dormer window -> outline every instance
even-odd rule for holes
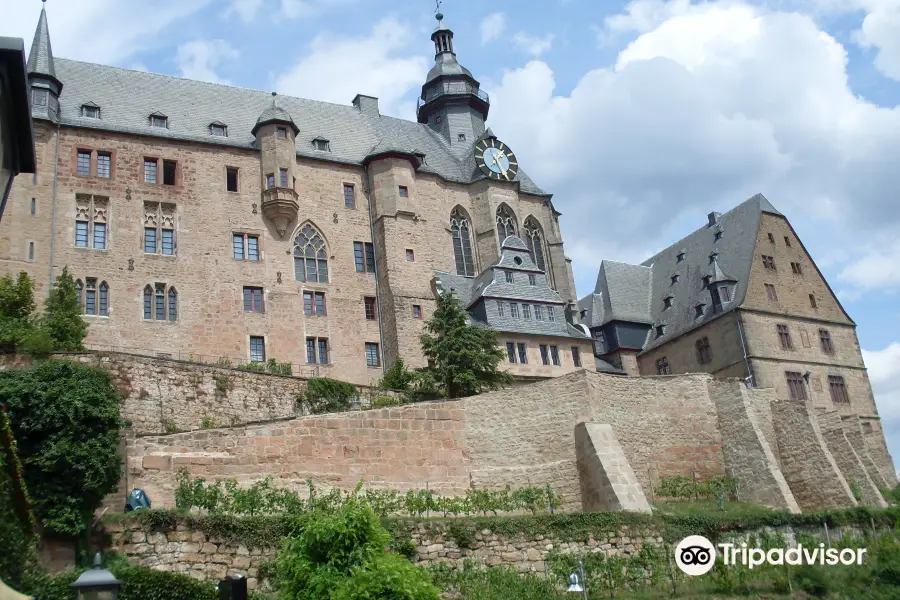
[[[312,142],[315,150],[325,152],[330,152],[330,141],[326,139],[322,138],[315,138]]]
[[[159,113],[155,113],[150,116],[150,126],[160,128],[167,128],[167,117]]]
[[[663,298],[663,309],[666,310],[672,308],[673,300],[673,296],[669,295]]]
[[[695,318],[699,318],[703,316],[705,313],[705,304],[701,303],[698,303],[695,307]]]
[[[679,282],[680,276],[679,274],[673,274],[671,277],[671,284],[674,285]]]
[[[677,254],[676,258],[676,262],[679,263],[683,262],[685,257],[685,253],[686,252],[682,251]]]
[[[37,107],[42,107],[47,106],[48,102],[49,93],[47,89],[37,88],[32,90],[32,106]]]
[[[81,106],[81,115],[83,118],[100,119],[100,107],[93,103],[88,103]]]
[[[661,325],[657,325],[655,328],[656,338],[660,338],[660,337],[664,336],[665,332],[665,327],[667,327],[663,324]]]
[[[214,136],[221,137],[227,137],[227,126],[222,123],[214,122],[209,125],[210,134]]]
[[[718,241],[722,239],[723,232],[722,230],[718,230],[714,232],[714,241]]]
[[[708,288],[709,284],[710,284],[711,276],[707,275],[702,278],[704,288]]]
[[[717,260],[718,254],[717,252],[712,252],[709,256],[709,264],[712,264]]]

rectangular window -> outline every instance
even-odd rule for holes
[[[276,135],[278,139],[286,139],[287,137],[287,129],[284,127],[277,127],[276,130]]]
[[[802,268],[800,263],[796,262],[792,262],[790,263],[791,265],[792,273],[796,275],[802,275]]]
[[[498,316],[502,317],[505,316],[505,312],[504,303],[500,301],[497,301],[497,306]]]
[[[167,128],[167,117],[163,116],[158,116],[154,115],[150,117],[151,125],[152,127]]]
[[[275,187],[275,178],[274,173],[270,173],[266,175],[266,187],[267,189],[271,189]]]
[[[573,346],[571,349],[572,353],[573,361],[575,367],[582,367],[580,352],[580,348]]]
[[[32,105],[36,107],[40,107],[47,106],[48,102],[48,90],[44,89],[32,89]]]
[[[719,288],[719,294],[721,302],[725,303],[726,302],[730,302],[731,298],[730,291],[727,286],[723,286]]]
[[[225,125],[215,124],[210,125],[210,131],[211,135],[219,137],[227,137],[227,128]]]
[[[823,353],[830,355],[833,355],[835,352],[834,346],[829,331],[824,329],[819,329],[820,343]]]
[[[774,244],[775,243],[775,239],[773,234],[770,232],[767,234],[769,242]]]
[[[773,257],[768,255],[762,255],[763,265],[768,270],[776,270],[776,268]]]
[[[529,284],[533,286],[536,285],[536,276],[533,274],[529,274],[528,276]]]
[[[792,342],[789,330],[788,325],[784,324],[777,324],[777,331],[779,338],[780,344],[783,349],[792,350],[793,348]]]
[[[377,308],[376,302],[377,302],[375,297],[364,297],[364,308],[365,316],[366,320],[376,320]]]
[[[315,292],[314,296],[315,312],[315,316],[326,316],[326,309],[325,292]]]
[[[144,179],[145,183],[153,184],[157,184],[157,171],[158,167],[156,159],[146,158],[144,160]]]
[[[238,183],[238,168],[232,167],[226,167],[226,190],[229,192],[239,192]]]
[[[788,236],[784,236],[785,245],[788,247],[791,247],[791,243],[789,238]]]
[[[247,259],[250,261],[259,261],[259,240],[258,236],[247,235]]]
[[[243,289],[243,294],[244,312],[264,312],[263,289],[259,287],[251,287],[245,286]]]
[[[548,306],[546,307],[547,313],[547,320],[550,321],[554,321],[555,319],[554,307],[552,306]]]
[[[265,362],[266,358],[264,337],[260,336],[250,336],[250,362]]]
[[[98,152],[97,157],[97,177],[108,178],[111,176],[111,153],[107,152]]]
[[[422,310],[421,305],[412,305],[412,314],[413,318],[420,319],[422,318]]]
[[[366,363],[368,367],[376,367],[380,366],[380,360],[379,345],[376,343],[365,343],[365,347]]]
[[[528,304],[524,304],[523,302],[522,306],[522,310],[523,318],[527,320],[531,320],[531,306]]]
[[[366,268],[367,272],[374,273],[375,271],[375,264],[374,245],[371,243],[365,243],[366,264]]]
[[[849,404],[850,402],[843,376],[830,376],[828,378],[829,388],[832,400],[834,403],[845,404]]]
[[[161,229],[162,237],[162,244],[161,246],[163,255],[174,255],[174,230],[168,229]]]
[[[800,328],[801,343],[803,347],[808,348],[810,347],[810,344],[808,332],[804,328]]]
[[[106,249],[106,223],[95,223],[93,229],[93,248],[98,249]]]
[[[670,375],[671,373],[670,369],[669,364],[666,357],[664,357],[657,360],[656,363],[657,371],[658,375]]]
[[[554,345],[550,347],[551,360],[554,366],[560,366],[560,362],[559,351],[557,346]]]
[[[28,259],[30,260],[34,260],[34,242],[29,242]]]
[[[303,291],[303,309],[305,315],[313,315],[313,305],[314,303],[313,292],[309,291]]]
[[[354,254],[356,269],[357,272],[375,272],[375,266],[374,247],[372,243],[354,242]]]
[[[711,351],[708,337],[704,337],[696,341],[696,344],[695,344],[698,362],[701,364],[706,364],[711,362]]]
[[[764,284],[766,292],[767,298],[771,301],[778,301],[776,289],[774,285],[766,283]]]
[[[514,276],[512,272],[506,270],[505,275],[505,279],[506,283],[513,283],[514,281]]]
[[[108,316],[109,291],[106,282],[101,282],[99,289],[99,316]]]
[[[415,255],[414,250],[410,249],[406,249],[406,260],[409,262],[413,262],[415,259]]]
[[[318,341],[319,363],[322,364],[329,364],[328,347],[328,343],[327,339],[319,338]]]
[[[345,208],[352,209],[356,209],[355,194],[355,189],[353,185],[349,184],[343,184],[343,197],[344,195]]]
[[[547,345],[540,344],[539,347],[541,359],[543,365],[549,365],[550,363],[549,358],[548,349]]]
[[[88,221],[76,221],[76,247],[81,247],[88,248]]]
[[[176,161],[163,160],[163,185],[176,185]]]
[[[519,362],[521,364],[527,364],[527,348],[525,343],[518,343],[517,346]]]
[[[244,251],[244,235],[235,233],[233,236],[233,258],[243,260],[245,256]]]
[[[157,283],[155,291],[155,316],[156,320],[165,320],[165,283]]]
[[[280,176],[280,187],[284,188],[288,188],[288,173],[287,169],[282,168],[279,170]]]
[[[77,150],[77,175],[82,176],[90,176],[91,172],[91,151],[87,150]]]
[[[536,322],[537,321],[543,321],[543,307],[539,305],[535,305],[534,308],[534,313]]]
[[[817,304],[815,296],[813,294],[809,294],[809,300],[811,308],[815,309],[817,308]]]
[[[85,311],[85,314],[92,315],[96,315],[96,279],[88,278],[86,280]]]
[[[519,311],[518,304],[514,302],[510,302],[509,306],[510,310],[510,316],[513,318],[518,319],[519,317]]]
[[[312,364],[316,363],[316,338],[306,338],[306,345],[307,363]]]
[[[408,187],[406,186],[399,186],[399,196],[404,198],[408,197]]]
[[[509,363],[516,363],[516,353],[515,344],[511,342],[507,342],[506,345],[508,359]]]
[[[144,253],[156,253],[157,249],[157,232],[156,228],[145,228],[144,245]]]
[[[36,215],[36,198],[32,198],[31,201],[30,209],[30,213],[32,216]]]
[[[806,384],[802,375],[798,372],[785,372],[789,397],[792,400],[807,400]]]

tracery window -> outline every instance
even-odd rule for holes
[[[543,245],[543,238],[540,226],[536,220],[532,217],[528,217],[525,222],[524,228],[525,232],[525,241],[534,262],[541,270],[546,271],[544,250]]]
[[[455,208],[451,213],[451,231],[456,268],[457,274],[464,276],[475,276],[471,242],[471,226],[468,218],[459,208]]]
[[[164,320],[177,321],[177,290],[173,287],[167,287],[165,283],[155,283],[155,285],[146,285],[143,292],[143,319],[149,320],[166,321]]]
[[[316,283],[328,283],[328,268],[327,253],[324,240],[321,235],[311,224],[307,223],[300,230],[296,236],[293,253],[294,257],[295,277],[297,281]]]
[[[498,208],[496,214],[496,222],[500,245],[508,236],[517,236],[516,225],[516,220],[514,215],[507,205],[501,204]]]

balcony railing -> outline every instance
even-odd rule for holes
[[[474,95],[489,104],[489,98],[488,94],[477,87],[465,82],[446,82],[439,85],[429,88],[426,92],[425,98],[418,98],[417,109],[429,102],[441,96],[454,95]]]

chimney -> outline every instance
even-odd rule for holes
[[[361,94],[357,94],[351,103],[362,113],[372,116],[378,116],[380,115],[378,103],[378,98]]]
[[[721,213],[715,212],[711,212],[708,216],[708,226],[711,227],[718,224],[719,220],[721,216]]]

